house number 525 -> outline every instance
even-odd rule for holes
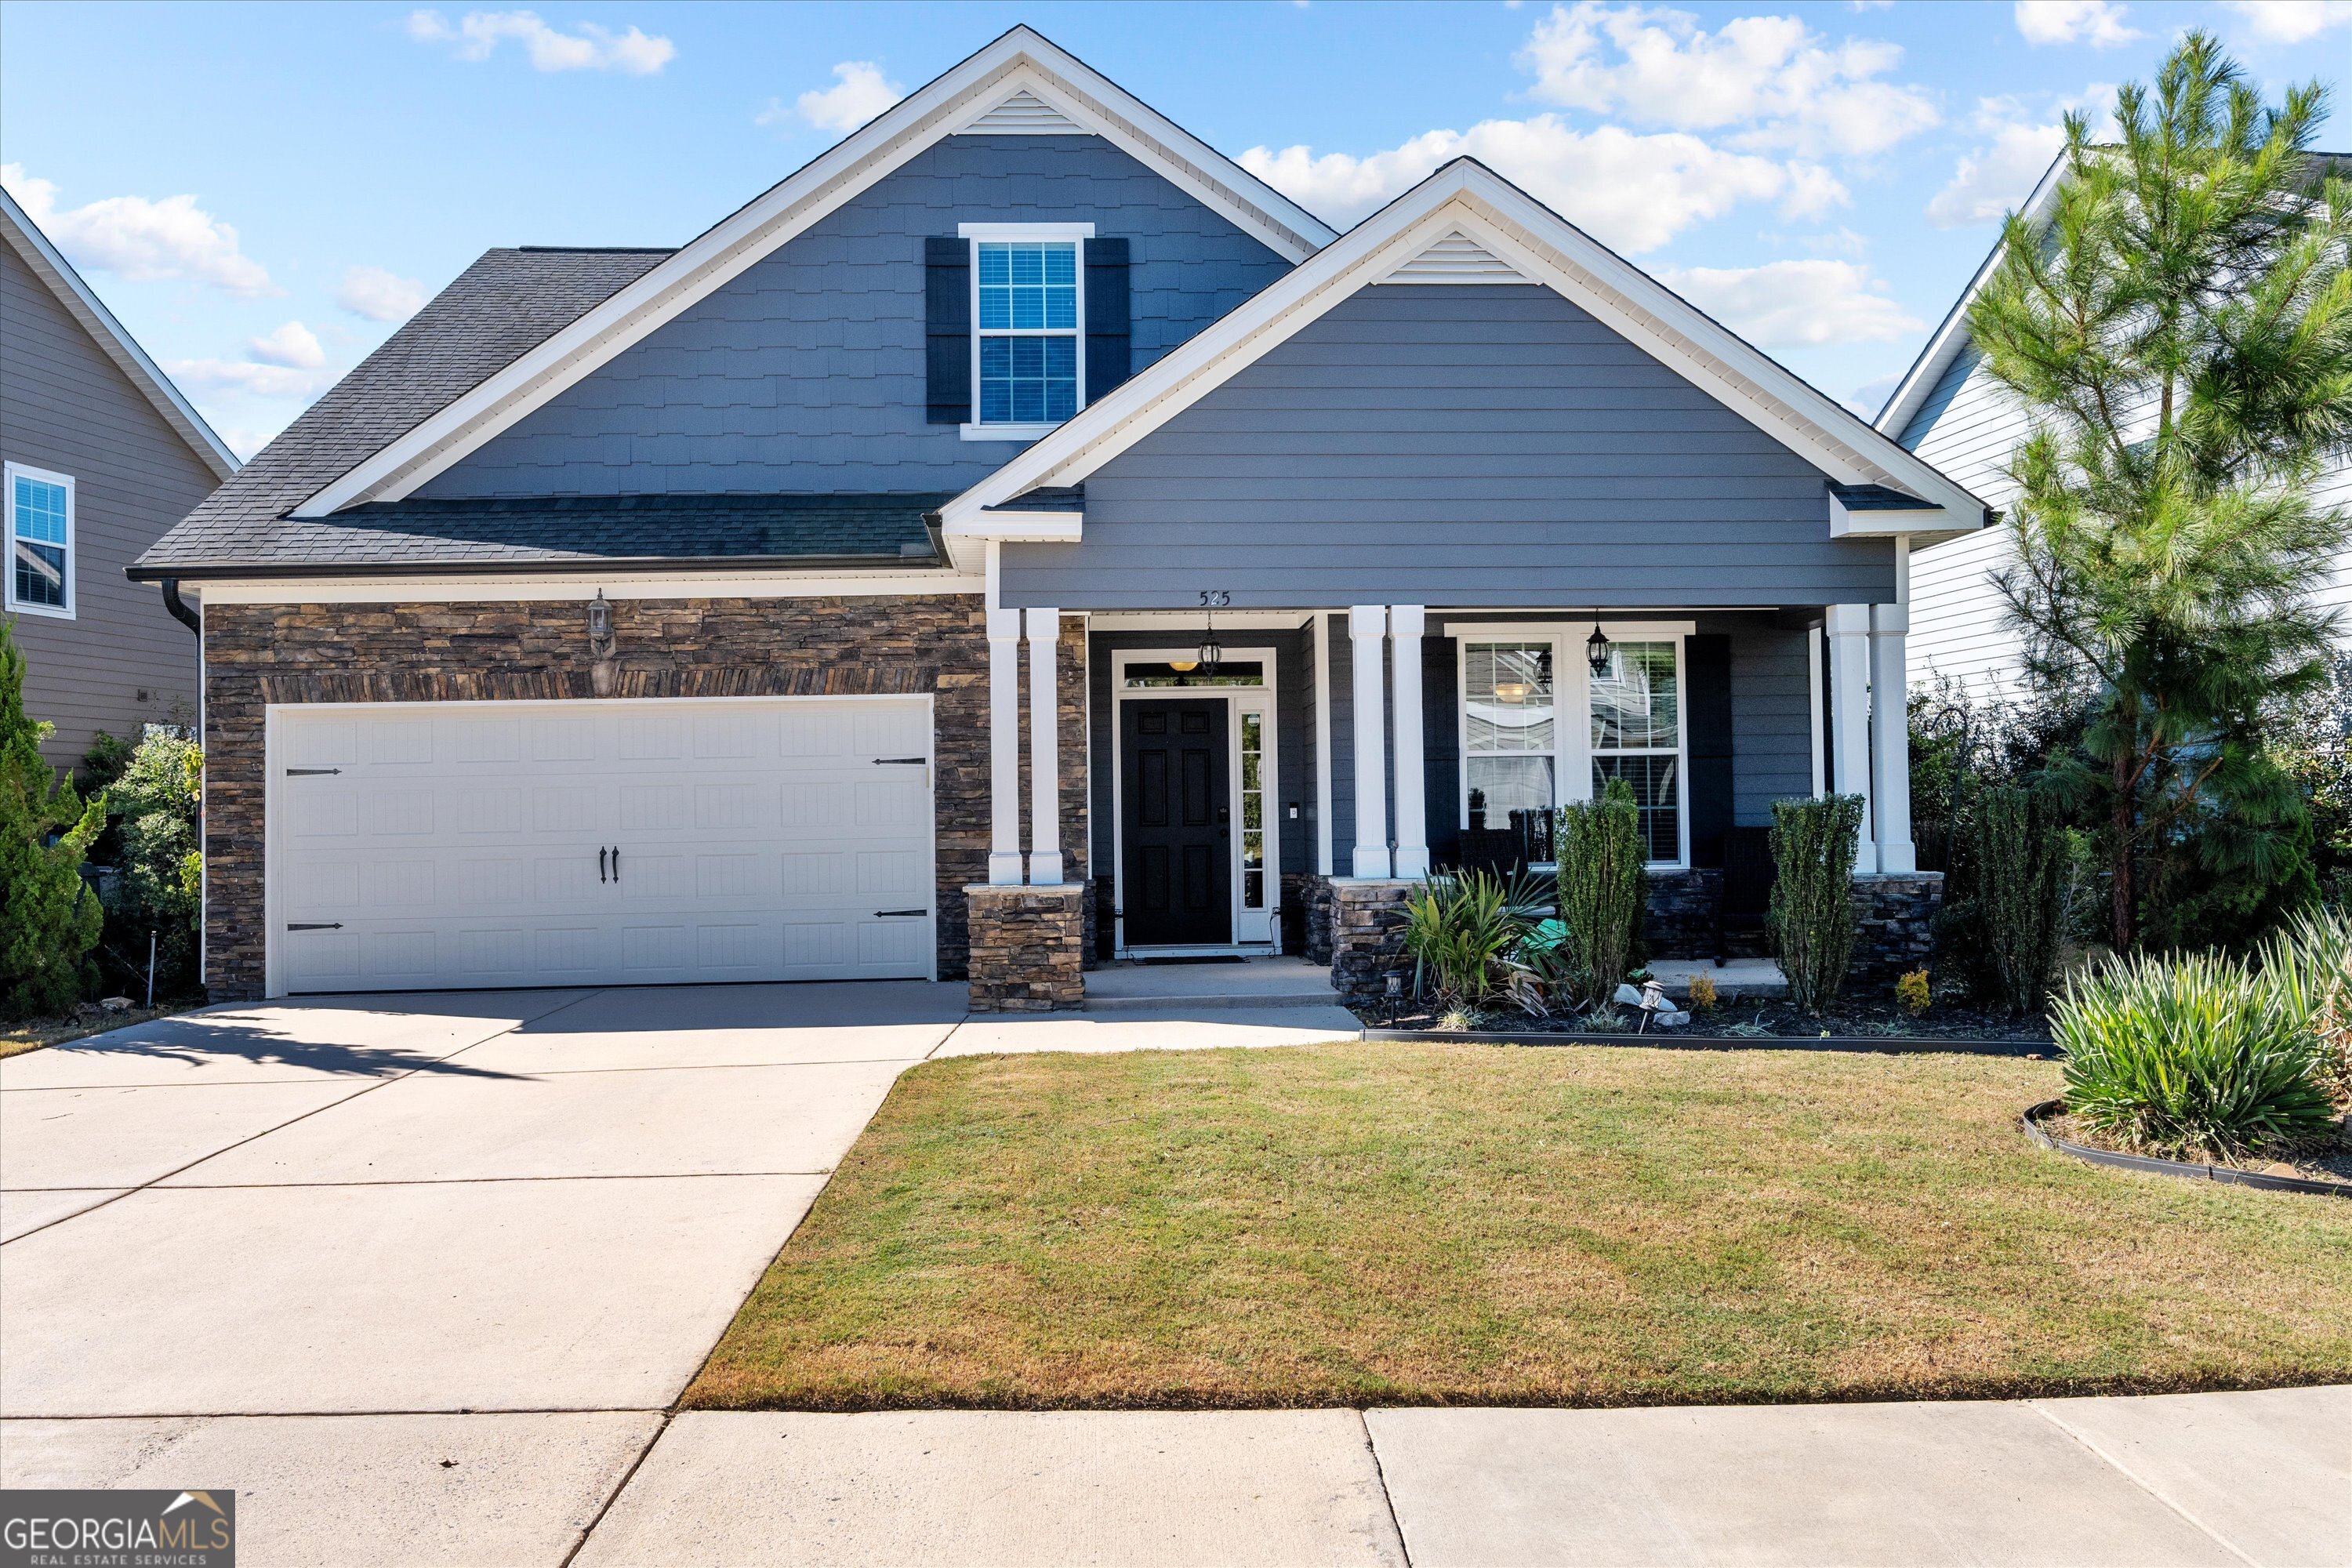
[[[1228,607],[1230,603],[1230,595],[1228,591],[1219,590],[1205,590],[1200,592],[1199,599],[1202,606],[1209,608]]]

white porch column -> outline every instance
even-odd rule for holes
[[[1425,628],[1425,609],[1418,605],[1390,606],[1391,679],[1394,702],[1395,808],[1395,847],[1392,870],[1395,878],[1423,878],[1430,868],[1424,804],[1422,641]]]
[[[1876,825],[1877,869],[1883,872],[1913,872],[1918,868],[1911,826],[1907,723],[1906,605],[1898,604],[1872,605],[1872,736],[1874,768],[1872,815]]]
[[[1871,761],[1869,722],[1869,605],[1839,605],[1827,607],[1826,628],[1831,661],[1831,742],[1834,775],[1832,785],[1837,793],[1861,795],[1864,804],[1856,857],[1856,873],[1870,873],[1878,868],[1871,811]]]
[[[1058,714],[1057,664],[1060,611],[1056,608],[1032,608],[1026,611],[1030,681],[1031,816],[1028,881],[1034,885],[1058,885],[1064,881],[1058,771]]]
[[[1391,875],[1385,769],[1386,729],[1385,684],[1382,655],[1388,612],[1382,605],[1355,605],[1349,614],[1352,659],[1355,812],[1354,879],[1385,879]]]
[[[986,612],[989,648],[991,841],[987,880],[993,885],[1018,885],[1024,880],[1020,845],[1019,773],[1019,644],[1022,614],[1018,609],[992,608]]]

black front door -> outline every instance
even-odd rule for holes
[[[1221,699],[1129,700],[1121,704],[1121,736],[1124,858],[1120,898],[1129,945],[1226,943],[1232,940],[1227,702]]]

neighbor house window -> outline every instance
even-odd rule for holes
[[[1601,669],[1591,671],[1587,648],[1590,625],[1516,626],[1491,640],[1460,637],[1463,710],[1463,826],[1474,805],[1483,810],[1488,828],[1506,827],[1512,811],[1548,811],[1567,801],[1597,797],[1612,779],[1622,778],[1634,794],[1648,860],[1671,866],[1683,862],[1683,732],[1680,711],[1681,637],[1654,624],[1614,628]]]
[[[74,481],[70,477],[8,462],[5,473],[6,525],[10,559],[5,597],[8,610],[69,618],[74,613]]]
[[[973,380],[978,433],[1030,439],[1076,415],[1085,403],[1083,335],[1085,331],[1082,246],[1092,231],[1092,225],[964,225],[961,231],[972,245]]]

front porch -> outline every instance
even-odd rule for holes
[[[990,880],[969,889],[975,1011],[1072,1010],[1091,1005],[1087,972],[1101,964],[1197,957],[1289,957],[1315,964],[1339,995],[1377,995],[1399,963],[1399,909],[1411,887],[1431,871],[1495,861],[1501,845],[1542,871],[1549,812],[1621,777],[1635,790],[1652,847],[1651,956],[1682,964],[1762,953],[1755,921],[1724,923],[1726,863],[1759,854],[1774,800],[1843,790],[1868,803],[1855,872],[1864,932],[1856,969],[1877,980],[1926,961],[1941,875],[1917,872],[1910,837],[1903,605],[1895,602],[1767,608],[1507,609],[1403,605],[1185,611],[993,609],[990,611]]]

